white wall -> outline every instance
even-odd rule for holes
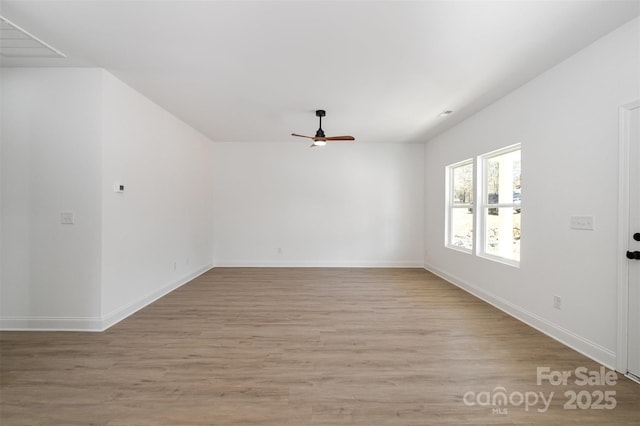
[[[46,328],[52,323],[61,328],[82,328],[99,324],[100,316],[101,234],[101,191],[100,124],[101,71],[93,69],[18,69],[1,69],[2,99],[2,256],[0,293],[3,324],[18,327]],[[60,213],[64,211],[72,211],[75,215],[75,225],[61,225]]]
[[[213,258],[212,229],[212,206],[213,182],[211,172],[211,141],[105,71],[103,83],[103,166],[102,197],[103,207],[102,260],[102,308],[107,324],[118,320],[211,267]],[[125,185],[125,193],[115,193],[113,189],[117,182]]]
[[[114,323],[212,266],[212,207],[211,144],[209,140],[103,70],[95,69],[44,68],[32,69],[2,69],[2,234],[2,245],[0,321],[3,329],[72,329],[99,330]],[[60,225],[60,214],[63,210],[75,212],[75,225]],[[117,195],[113,190],[114,183],[124,183],[126,191]]]
[[[232,265],[255,266],[423,266],[423,227],[424,215],[423,192],[423,145],[346,143],[334,143],[322,148],[309,148],[309,144],[303,141],[280,143],[215,143],[214,148],[214,234],[216,266]]]
[[[640,71],[639,20],[635,19],[449,131],[428,142],[425,147],[426,195],[425,264],[427,268],[444,276],[599,361],[610,366],[615,365],[616,307],[618,137],[618,106],[640,97],[639,79]],[[446,165],[517,142],[522,142],[523,202],[521,251],[522,261],[519,269],[447,249],[444,245],[444,181]],[[594,215],[596,228],[592,231],[569,230],[570,215]],[[560,311],[553,308],[553,295],[562,296],[563,305]]]

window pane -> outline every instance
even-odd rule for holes
[[[518,204],[521,200],[521,159],[520,155],[521,151],[519,150],[513,153],[518,155],[513,161],[513,170],[512,174],[513,182],[513,202]]]
[[[520,240],[521,218],[521,212],[520,208],[487,208],[484,213],[485,227],[485,253],[496,256],[516,261],[520,261]]]
[[[453,204],[471,204],[473,201],[473,164],[470,163],[453,168],[453,192],[452,196]]]
[[[487,160],[486,167],[486,192],[487,196],[486,203],[491,204],[497,204],[499,201],[499,184],[500,166],[499,157],[495,157]]]
[[[485,167],[486,172],[486,203],[491,204],[520,202],[521,188],[521,150],[517,150],[492,157],[487,159]]]
[[[468,208],[451,208],[451,232],[450,245],[461,248],[472,250],[473,244],[473,218],[472,209]]]

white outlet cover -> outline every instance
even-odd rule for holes
[[[561,310],[562,306],[562,298],[559,296],[554,296],[553,299],[553,304],[555,309]]]
[[[61,212],[61,224],[65,224],[70,225],[74,224],[75,220],[74,213],[72,212]]]

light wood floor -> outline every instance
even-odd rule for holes
[[[421,269],[250,269],[216,268],[103,333],[21,332],[0,332],[1,425],[335,425],[552,424],[640,424],[640,386],[619,375],[616,386],[576,386],[571,378],[568,386],[536,385],[536,367],[573,371],[579,366],[598,371],[599,365]],[[567,392],[587,392],[582,404],[597,391],[615,391],[616,409],[563,409]],[[466,406],[464,396],[470,401],[501,386],[514,402],[501,407],[507,414],[492,413],[492,406]],[[554,394],[549,411],[541,413],[543,402],[526,410],[517,395],[530,392]]]

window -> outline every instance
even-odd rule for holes
[[[473,238],[474,221],[473,208],[474,183],[473,175],[474,169],[472,159],[467,161],[450,166],[447,169],[449,184],[448,198],[447,231],[447,246],[471,252],[473,248]]]
[[[518,144],[471,159],[447,166],[447,195],[446,234],[445,243],[447,247],[470,253],[489,259],[517,266],[520,261],[520,239],[522,208],[521,203],[521,150]],[[479,183],[475,184],[476,170]]]
[[[482,202],[478,209],[481,213],[480,228],[482,232],[480,237],[481,255],[491,257],[496,257],[503,261],[512,262],[516,264],[520,261],[521,202],[521,155],[520,146],[516,145],[502,150],[481,156],[482,180]]]

